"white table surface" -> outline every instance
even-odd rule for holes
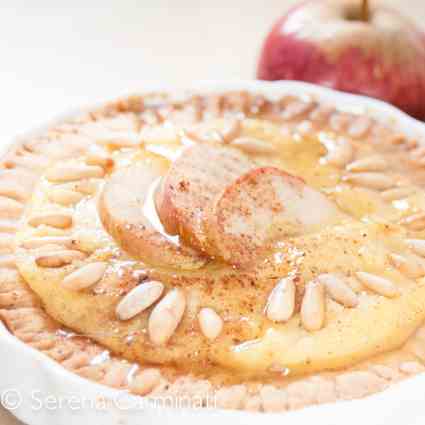
[[[17,135],[40,124],[64,111],[117,95],[135,92],[150,82],[166,82],[182,86],[195,80],[206,79],[251,79],[255,73],[255,65],[262,39],[273,21],[297,1],[291,0],[217,0],[213,1],[191,0],[75,0],[71,1],[57,0],[0,0],[0,148]],[[425,0],[386,0],[388,4],[394,4],[425,27]],[[17,421],[0,408],[0,425],[17,425]]]

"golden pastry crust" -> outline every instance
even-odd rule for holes
[[[393,225],[394,239],[382,223],[358,228],[359,232],[367,228],[372,244],[385,235],[397,249],[377,267],[392,267],[396,269],[382,276],[369,273],[377,264],[366,270],[352,268],[348,281],[337,274],[326,275],[327,268],[311,273],[307,282],[275,286],[282,275],[246,294],[252,294],[252,304],[236,306],[236,311],[246,312],[255,304],[259,316],[270,295],[267,313],[272,321],[277,317],[272,305],[289,296],[298,296],[288,308],[289,316],[299,311],[301,325],[310,333],[325,326],[317,317],[325,291],[333,302],[345,309],[354,309],[363,290],[384,309],[386,303],[399,303],[401,311],[413,306],[419,313],[424,308],[419,297],[404,298],[413,278],[421,291],[422,266],[420,260],[425,251],[421,240],[425,235],[425,223],[421,211],[425,203],[418,193],[425,176],[422,170],[423,153],[416,143],[365,116],[353,116],[316,103],[287,97],[276,103],[244,92],[192,97],[187,100],[174,102],[165,95],[150,95],[122,100],[51,128],[46,133],[14,145],[3,160],[0,178],[0,222],[2,255],[0,261],[0,316],[16,336],[82,376],[118,388],[127,388],[140,395],[189,395],[206,399],[214,396],[219,407],[266,411],[281,411],[329,401],[362,397],[385,388],[391,383],[423,370],[425,338],[421,327],[411,338],[392,341],[391,352],[376,351],[373,359],[355,358],[355,364],[335,372],[303,367],[302,371],[313,373],[305,377],[287,377],[288,369],[280,364],[265,364],[266,376],[231,379],[219,368],[211,355],[214,339],[223,331],[222,338],[238,338],[241,342],[254,338],[256,333],[223,318],[218,306],[203,313],[197,325],[198,304],[193,304],[195,299],[171,290],[190,283],[187,277],[170,281],[165,270],[142,267],[124,271],[116,286],[105,280],[111,259],[124,262],[129,260],[122,253],[102,251],[105,246],[116,246],[110,237],[96,231],[84,237],[84,199],[98,193],[104,178],[119,164],[149,159],[173,160],[179,149],[178,135],[169,122],[187,128],[187,138],[212,145],[236,142],[234,147],[255,157],[261,165],[270,152],[257,141],[269,137],[276,144],[269,126],[255,126],[258,116],[278,126],[280,131],[298,141],[287,154],[288,171],[302,176],[315,187],[339,187],[326,193],[353,222],[367,213],[372,219],[375,213]],[[197,334],[206,336],[199,348],[205,352],[201,366],[208,369],[207,375],[192,367],[176,368],[168,362],[177,353],[172,344],[159,349],[148,344],[143,346],[165,361],[162,367],[130,361],[141,358],[130,351],[123,354],[130,362],[112,355],[94,340],[104,342],[119,354],[122,346],[101,335],[78,336],[51,318],[60,318],[30,274],[34,264],[45,271],[40,276],[62,277],[64,300],[71,300],[74,292],[90,288],[99,295],[114,288],[117,297],[109,308],[131,292],[145,276],[165,283],[169,291],[149,315],[161,318],[167,304],[179,318],[176,334],[167,328],[157,336],[158,318],[151,334],[151,342],[173,337],[174,347],[183,345]],[[237,359],[231,356],[224,361],[227,367],[246,363],[248,373],[251,357]],[[409,334],[422,323],[422,314],[409,318]],[[141,142],[147,147],[142,159],[129,153]],[[302,138],[313,140],[318,133],[318,142],[307,151],[303,150]],[[17,254],[20,270],[43,302],[31,291],[14,265]],[[145,328],[150,317],[142,315],[132,326]],[[415,183],[405,176],[406,167],[415,167]],[[304,237],[298,243],[312,249],[314,238]],[[31,208],[25,210],[32,196],[44,192],[41,202],[31,201]],[[289,158],[299,155],[301,165],[298,170]],[[91,311],[74,312],[76,322]],[[243,282],[242,271],[227,277]],[[87,219],[85,225],[94,231],[99,225]],[[398,162],[389,173],[386,164],[396,158]],[[352,192],[358,196],[358,206],[352,207]],[[407,248],[401,248],[399,239],[408,240]],[[161,151],[155,143],[158,139],[165,143]],[[105,315],[105,324],[118,320]],[[379,256],[382,252],[373,250],[365,254]],[[374,148],[377,138],[379,143],[378,159]],[[46,205],[54,205],[50,212],[42,208]],[[310,167],[317,156],[319,166]],[[271,158],[266,164],[278,166]],[[266,272],[287,270],[281,267]],[[130,336],[125,326],[123,337]],[[24,225],[19,221],[24,212]],[[192,334],[183,335],[190,327]],[[199,282],[199,274],[191,279]],[[20,229],[16,244],[15,233]]]

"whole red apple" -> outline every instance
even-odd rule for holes
[[[410,20],[382,4],[363,0],[308,0],[295,7],[275,24],[264,43],[258,67],[257,78],[267,80],[280,80],[284,79],[299,80],[323,85],[340,90],[375,97],[393,104],[414,117],[425,120],[425,34]]]

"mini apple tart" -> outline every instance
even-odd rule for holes
[[[140,395],[215,397],[218,407],[264,411],[283,411],[319,403],[363,397],[425,369],[425,234],[425,147],[363,111],[350,113],[311,98],[286,96],[273,101],[261,95],[244,92],[226,92],[176,98],[162,93],[124,99],[60,123],[14,146],[3,160],[0,176],[0,316],[14,335],[83,377]]]

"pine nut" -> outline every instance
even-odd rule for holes
[[[159,299],[163,292],[164,286],[161,282],[155,281],[149,281],[141,284],[132,289],[129,293],[126,294],[116,307],[116,315],[121,320],[129,320],[148,308]]]
[[[67,213],[44,213],[46,214],[41,214],[33,216],[34,217],[29,218],[28,223],[30,226],[35,227],[42,225],[44,225],[62,229],[65,229],[71,227],[73,223],[72,216]]]
[[[117,148],[134,147],[139,144],[139,135],[133,131],[134,127],[122,128],[114,128],[108,127],[108,124],[104,122],[95,122],[93,123],[89,123],[82,128],[80,130],[82,134],[99,145],[110,146]]]
[[[404,218],[400,221],[401,224],[405,226],[410,230],[415,231],[421,231],[425,229],[425,213],[421,212]]]
[[[20,245],[24,248],[29,249],[39,248],[45,245],[51,245],[49,244],[59,245],[70,249],[73,245],[72,238],[67,236],[49,236],[47,237],[35,237],[22,241]]]
[[[351,142],[344,138],[340,138],[336,140],[323,137],[321,141],[327,149],[327,154],[323,159],[325,163],[338,167],[343,167],[353,159],[354,151]]]
[[[75,190],[85,195],[92,195],[96,193],[99,187],[99,185],[97,181],[89,180],[90,179],[85,179],[80,181],[79,181],[75,184],[74,189]]]
[[[40,267],[46,267],[53,268],[62,267],[66,265],[70,264],[75,260],[81,260],[85,258],[85,255],[79,251],[68,250],[58,251],[46,252],[41,253],[35,258],[36,264]]]
[[[266,308],[266,315],[269,320],[277,322],[284,322],[290,319],[294,313],[295,305],[295,296],[296,288],[292,277],[288,277],[280,280],[274,288],[269,296]]]
[[[15,235],[10,234],[6,233],[0,233],[0,250],[4,253],[8,252],[12,252],[12,250],[14,245]]]
[[[233,139],[234,139],[239,136],[240,133],[242,129],[242,125],[240,120],[238,119],[228,119],[223,127],[220,131],[220,133],[223,143],[231,143]]]
[[[386,297],[391,298],[397,297],[400,293],[397,287],[389,280],[379,276],[365,272],[357,272],[356,276],[360,281],[362,283],[369,289],[378,294]]]
[[[217,338],[220,334],[223,328],[223,321],[219,315],[211,308],[202,308],[199,313],[198,318],[199,324],[202,332],[207,339],[213,340]]]
[[[296,126],[296,132],[304,136],[307,135],[311,134],[314,130],[314,126],[312,122],[308,120],[303,120],[305,121],[300,122],[300,124]]]
[[[31,189],[23,186],[19,181],[9,180],[0,180],[0,196],[4,196],[8,198],[11,198],[17,201],[25,201],[29,197],[31,193]]]
[[[410,156],[413,162],[414,161],[420,161],[425,155],[425,148],[424,146],[420,146],[420,147],[414,149],[410,151]]]
[[[425,275],[425,266],[418,261],[416,261],[413,259],[409,259],[397,254],[390,254],[389,259],[390,257],[391,264],[396,268],[403,274],[411,278],[415,279],[421,277]]]
[[[309,282],[306,286],[305,293],[302,302],[300,316],[301,314],[301,321],[305,329],[309,331],[315,331],[319,330],[324,326],[325,316],[325,293],[323,284],[317,280]]]
[[[16,267],[16,256],[12,254],[3,254],[5,255],[0,255],[0,267],[8,268],[12,268]]]
[[[33,171],[40,172],[49,166],[49,161],[45,158],[39,155],[34,155],[29,153],[25,151],[25,155],[16,155],[8,159],[5,163],[6,166],[12,168],[16,167],[23,168]]]
[[[349,124],[351,120],[351,116],[347,113],[343,113],[335,112],[336,113],[332,114],[329,120],[329,125],[332,130],[337,133],[344,132]]]
[[[347,132],[350,137],[358,139],[359,138],[363,138],[367,136],[369,132],[372,125],[372,121],[369,117],[362,115],[357,117],[356,117],[349,126],[347,130]]]
[[[197,124],[186,129],[186,132],[189,138],[202,142],[207,143],[222,143],[227,144],[231,143],[234,139],[240,135],[242,127],[240,119],[227,118],[221,128],[213,128],[209,126],[201,124]]]
[[[416,143],[416,142],[412,140],[408,141],[404,135],[400,134],[396,134],[389,137],[389,143],[396,146],[399,145],[406,143],[413,143],[414,146]]]
[[[109,156],[107,152],[106,152],[100,148],[92,147],[88,152],[86,156],[86,163],[89,165],[93,165],[100,166],[103,168],[109,168],[113,166],[114,164],[114,160]]]
[[[349,174],[343,177],[343,181],[356,185],[357,185],[374,190],[384,190],[388,189],[392,187],[396,184],[395,180],[391,177],[382,173],[366,172],[361,173],[357,173]]]
[[[108,264],[105,262],[93,262],[95,263],[88,264],[75,271],[64,278],[61,284],[61,286],[67,289],[72,290],[78,291],[92,286],[101,280],[106,270]]]
[[[120,148],[135,147],[141,144],[141,142],[138,134],[134,132],[130,131],[115,131],[111,132],[105,132],[101,136],[100,133],[96,139],[96,143],[103,145],[111,146],[116,148]]]
[[[46,174],[46,178],[51,182],[60,183],[73,181],[90,178],[100,178],[104,176],[104,171],[102,167],[97,166],[75,165],[66,165],[58,167],[49,170]]]
[[[37,254],[42,253],[49,253],[53,251],[55,252],[58,251],[64,250],[64,247],[60,245],[51,243],[39,247],[36,252]]]
[[[313,102],[296,100],[288,104],[282,112],[282,118],[286,120],[292,120],[300,117],[309,113],[313,109],[315,105]]]
[[[425,257],[425,240],[417,239],[410,239],[406,241],[409,247],[417,254],[423,257]]]
[[[130,385],[130,389],[132,393],[142,396],[149,394],[159,383],[161,378],[161,372],[157,369],[152,368],[148,369],[145,369],[135,376]]]
[[[312,122],[321,124],[322,125],[326,123],[329,119],[332,114],[334,113],[335,109],[333,106],[325,105],[319,105],[311,112],[309,117]]]
[[[276,152],[275,148],[268,142],[257,139],[246,137],[240,137],[242,138],[237,138],[232,141],[231,145],[249,154],[254,154],[263,155],[270,154]]]
[[[333,274],[323,274],[318,276],[318,280],[324,284],[327,291],[332,299],[337,302],[347,307],[352,308],[358,306],[358,299],[356,294],[347,283],[345,283],[343,279]]]
[[[169,340],[177,328],[183,316],[186,306],[186,300],[183,292],[179,289],[174,289],[165,296],[154,308],[149,318],[148,327],[150,338],[153,344],[158,345],[163,345]]]
[[[177,129],[173,126],[169,126],[161,125],[159,126],[144,126],[141,131],[140,135],[140,139],[141,143],[152,144],[173,143],[177,142],[180,138]]]
[[[0,208],[1,214],[3,218],[11,219],[20,217],[23,211],[23,207],[22,203],[19,202],[10,198],[4,197],[5,196],[0,196]]]
[[[72,205],[78,203],[84,197],[81,193],[66,189],[59,188],[55,188],[50,190],[47,195],[50,201],[61,205],[66,206]]]
[[[362,158],[347,165],[347,170],[352,172],[377,171],[384,171],[388,166],[387,162],[383,159],[379,157],[370,157],[368,158]]]
[[[0,232],[4,232],[9,233],[7,232],[13,233],[17,231],[19,226],[17,221],[13,220],[3,219],[5,220],[0,220]]]
[[[414,189],[410,187],[397,187],[399,188],[390,189],[385,191],[381,193],[382,198],[387,201],[392,201],[402,199],[407,197],[413,193],[414,193]]]

